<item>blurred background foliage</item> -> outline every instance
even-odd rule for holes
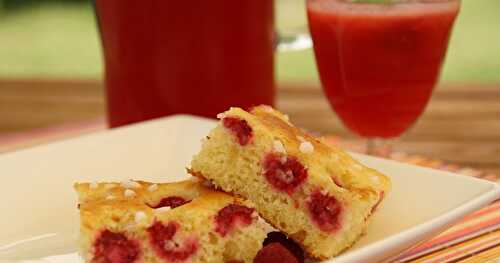
[[[102,78],[102,70],[101,51],[90,0],[0,0],[0,78],[40,77],[49,78]],[[454,82],[478,82],[487,83],[500,81],[500,34],[498,28],[500,24],[500,0],[463,0],[462,9],[456,24],[443,72],[443,80]],[[312,50],[282,53],[277,55],[277,80],[318,82]],[[277,24],[280,29],[303,29],[306,22],[305,17],[304,0],[277,0]]]

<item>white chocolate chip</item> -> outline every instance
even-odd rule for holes
[[[158,185],[157,184],[153,184],[151,185],[147,188],[149,192],[153,192],[157,190],[158,189]]]
[[[140,188],[141,186],[142,185],[137,182],[130,180],[126,180],[121,182],[121,186],[125,188],[130,189]]]
[[[276,139],[273,143],[273,147],[274,151],[281,153],[282,153],[286,154],[286,150],[283,145],[281,141],[277,140]]]
[[[313,144],[307,141],[300,143],[299,150],[303,153],[312,153],[314,152],[314,148]]]
[[[376,185],[380,184],[380,180],[378,176],[374,175],[370,176],[372,182]]]
[[[171,207],[167,206],[163,207],[161,207],[154,210],[155,213],[160,214],[158,213],[163,213],[171,210]]]
[[[98,183],[94,181],[95,182],[91,182],[89,185],[89,188],[92,189],[97,189],[98,187]]]
[[[145,219],[146,219],[146,214],[144,212],[140,211],[139,211],[135,213],[134,221],[138,224]]]
[[[125,189],[124,194],[125,197],[132,197],[136,196],[136,194],[133,190],[127,189]]]
[[[116,197],[112,195],[108,195],[108,197],[107,195],[105,199],[108,200],[114,200],[115,198]]]
[[[225,118],[225,114],[224,113],[220,113],[216,115],[217,119],[221,119]]]
[[[269,113],[272,113],[274,111],[272,107],[267,105],[264,105],[262,106],[265,111]]]

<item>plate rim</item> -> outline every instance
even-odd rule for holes
[[[349,251],[325,262],[352,262],[359,258],[366,259],[367,255],[375,255],[386,260],[400,256],[403,252],[436,235],[441,231],[446,229],[461,219],[468,214],[485,206],[500,197],[500,184],[480,179],[474,177],[437,169],[410,164],[394,160],[379,158],[358,153],[348,152],[348,154],[358,160],[362,161],[366,160],[381,161],[395,165],[416,168],[422,170],[441,174],[442,176],[459,177],[464,180],[469,180],[477,184],[483,184],[487,188],[473,198],[435,217],[410,227],[400,232],[390,235],[353,251]],[[215,120],[207,118],[183,114],[178,114],[124,126],[114,129],[105,129],[103,130],[68,138],[57,139],[51,142],[45,143],[32,147],[24,148],[0,154],[0,159],[5,158],[16,158],[16,155],[46,147],[56,147],[60,144],[64,144],[69,142],[90,139],[95,136],[102,136],[111,133],[121,133],[127,130],[158,122],[175,121],[183,122],[186,121],[202,123],[203,125],[211,123],[216,124]],[[383,255],[387,250],[394,251],[403,244],[411,244],[396,254]]]

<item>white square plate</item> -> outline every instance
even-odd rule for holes
[[[80,181],[139,179],[160,182],[181,180],[185,177],[185,167],[200,147],[200,141],[214,125],[214,121],[188,116],[178,115],[69,140],[11,153],[0,155],[0,173],[2,181],[0,195],[0,262],[62,262],[66,263],[81,262],[76,253],[76,239],[79,225],[75,194],[72,188],[73,182]],[[393,188],[376,215],[365,236],[353,247],[335,259],[335,262],[374,262],[392,257],[411,246],[440,232],[465,215],[486,205],[500,196],[500,189],[497,184],[473,178],[366,156],[353,154],[360,161],[385,173],[392,178]]]

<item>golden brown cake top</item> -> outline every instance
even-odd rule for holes
[[[122,228],[132,224],[137,225],[141,224],[148,225],[156,218],[161,220],[170,217],[180,217],[195,213],[200,217],[213,215],[218,210],[232,203],[253,206],[248,202],[219,191],[206,187],[197,179],[192,179],[175,183],[153,183],[138,181],[95,183],[76,183],[74,187],[79,197],[79,205],[82,227],[90,229],[98,229],[103,226]]]
[[[363,192],[374,192],[378,195],[381,192],[385,192],[389,190],[391,186],[390,179],[381,173],[365,166],[353,158],[341,149],[335,146],[328,144],[296,127],[291,123],[287,116],[271,107],[265,105],[261,105],[253,108],[248,112],[240,108],[232,108],[220,115],[219,117],[235,117],[243,119],[257,132],[262,131],[259,135],[268,134],[272,136],[279,148],[283,147],[287,154],[295,156],[299,158],[309,167],[321,167],[322,173],[317,173],[310,175],[319,181],[327,174],[331,174],[331,179],[345,188],[356,191]]]

